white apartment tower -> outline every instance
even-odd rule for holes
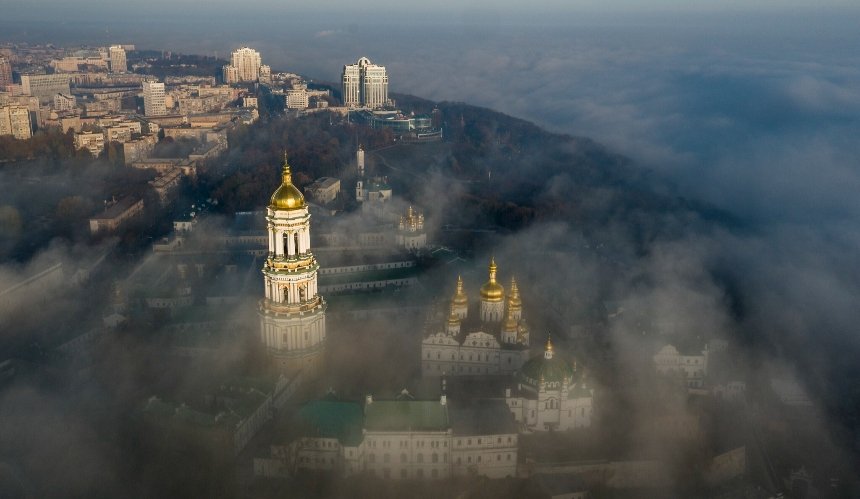
[[[231,56],[231,66],[235,67],[237,73],[238,81],[242,82],[249,81],[257,81],[260,75],[261,59],[260,53],[248,47],[243,47],[233,52]]]
[[[113,73],[123,73],[127,72],[127,64],[126,53],[121,45],[114,45],[109,48],[110,71]]]
[[[362,106],[372,108],[380,107],[388,104],[388,78],[385,67],[373,64],[368,58],[362,57],[354,64],[344,66],[342,78],[343,96],[344,105],[351,107]]]
[[[148,82],[144,81],[142,85],[144,97],[144,114],[147,116],[157,116],[166,115],[167,113],[165,102],[165,90],[164,83],[160,82]]]
[[[272,196],[267,209],[268,253],[263,269],[265,298],[260,301],[261,339],[273,364],[280,372],[293,373],[301,369],[313,371],[319,367],[326,338],[325,316],[326,302],[318,293],[317,282],[318,264],[310,248],[310,218],[309,209],[302,194],[292,182],[290,168],[285,156],[281,184]]]

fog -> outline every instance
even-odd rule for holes
[[[656,240],[640,255],[624,221],[612,220],[590,240],[599,240],[610,256],[584,247],[582,236],[564,224],[543,223],[493,241],[493,248],[478,248],[470,291],[481,283],[484,261],[494,253],[504,280],[516,273],[527,307],[552,317],[554,299],[592,308],[609,299],[621,303],[630,317],[645,316],[693,338],[728,338],[758,379],[783,371],[801,379],[824,415],[813,429],[832,453],[824,462],[838,461],[842,451],[829,442],[845,423],[829,415],[856,411],[860,270],[860,67],[858,13],[847,3],[829,3],[844,10],[801,10],[778,14],[772,2],[758,2],[756,12],[732,11],[712,15],[656,9],[639,17],[596,8],[581,17],[566,7],[544,27],[536,14],[515,22],[507,9],[481,4],[473,10],[460,10],[445,24],[437,11],[421,21],[394,9],[386,21],[309,11],[270,20],[245,11],[239,26],[211,7],[190,23],[170,16],[145,16],[138,22],[97,17],[65,24],[52,33],[54,44],[128,42],[142,48],[224,55],[244,44],[260,50],[265,64],[323,81],[338,82],[341,66],[365,55],[388,68],[392,91],[489,107],[536,123],[556,132],[593,139],[630,158],[635,169],[654,182],[646,187],[667,195],[698,201],[728,212],[738,224],[729,228],[686,213],[670,213],[641,221],[679,236]],[[409,323],[373,323],[355,327],[356,343],[330,353],[356,381],[335,387],[353,395],[376,383],[395,391],[397,375],[414,373],[414,345]],[[659,342],[625,319],[607,326],[606,335],[614,357],[593,375],[597,386],[631,379],[607,404],[630,409],[632,440],[656,455],[669,452],[648,434],[649,402],[641,351],[654,348]],[[63,433],[87,465],[75,490],[87,491],[85,483],[117,455],[114,446],[94,443],[92,423],[73,420]],[[68,396],[20,389],[4,395],[3,405],[17,408],[5,414],[4,428],[20,424],[44,436],[27,424],[34,414],[64,410]],[[446,190],[444,177],[432,175],[413,201],[429,208],[428,223],[459,195],[459,188]],[[43,41],[46,36],[28,16],[19,23],[0,21],[9,40]],[[361,380],[362,363],[350,364],[354,351],[368,351],[373,363],[399,358]],[[20,436],[1,435],[41,459],[55,442],[25,443]],[[536,196],[559,197],[573,179],[558,175]],[[583,204],[608,207],[622,192],[594,192]],[[590,369],[590,345],[559,342]],[[115,387],[86,401],[110,399],[138,382],[121,378]],[[122,372],[135,379],[152,367],[126,359]],[[537,319],[532,344],[540,344],[554,319]],[[40,262],[68,248],[55,246],[35,257]],[[443,268],[434,278],[450,286],[454,275]],[[224,357],[232,364],[242,363],[232,343]],[[540,156],[523,163],[539,174]],[[0,278],[22,272],[16,268],[0,268]],[[56,420],[38,421],[51,436]],[[536,248],[562,248],[558,254],[538,252]],[[197,3],[182,5],[180,11],[197,9]],[[381,338],[374,333],[388,325],[389,332]],[[541,256],[524,261],[520,255],[536,253]]]

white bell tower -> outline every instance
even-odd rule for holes
[[[290,168],[285,157],[281,184],[272,196],[267,211],[268,255],[263,268],[265,298],[260,302],[261,338],[277,370],[293,373],[301,369],[312,370],[317,368],[321,360],[326,336],[325,319],[326,302],[317,292],[317,272],[319,267],[310,247],[310,214],[301,192],[292,184]]]

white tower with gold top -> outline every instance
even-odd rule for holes
[[[281,184],[272,196],[267,209],[268,255],[263,268],[265,298],[260,302],[261,338],[276,368],[282,371],[293,373],[301,369],[312,370],[317,368],[321,360],[326,337],[325,316],[326,303],[317,290],[317,275],[319,266],[310,248],[310,215],[303,196],[292,182],[290,168],[285,155]]]

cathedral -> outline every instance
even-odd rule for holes
[[[524,364],[516,376],[516,387],[506,389],[505,400],[521,429],[527,431],[566,430],[591,426],[593,403],[593,389],[587,385],[584,374],[560,357],[555,356],[554,348],[549,337],[543,354],[534,357]]]
[[[447,308],[445,318],[430,324],[430,333],[423,339],[421,352],[422,372],[425,377],[449,375],[453,376],[484,375],[509,375],[517,372],[528,359],[529,349],[529,330],[522,316],[522,303],[516,281],[512,277],[508,294],[498,281],[495,261],[491,260],[489,267],[489,279],[480,289],[480,301],[471,303],[464,289],[462,278],[458,278],[456,291]]]
[[[302,370],[316,370],[321,362],[326,337],[325,300],[318,294],[317,281],[319,266],[310,248],[310,214],[302,194],[292,182],[291,171],[285,155],[281,184],[272,196],[267,211],[268,254],[262,272],[264,280],[264,298],[260,303],[261,339],[274,366],[278,370],[289,374]]]

